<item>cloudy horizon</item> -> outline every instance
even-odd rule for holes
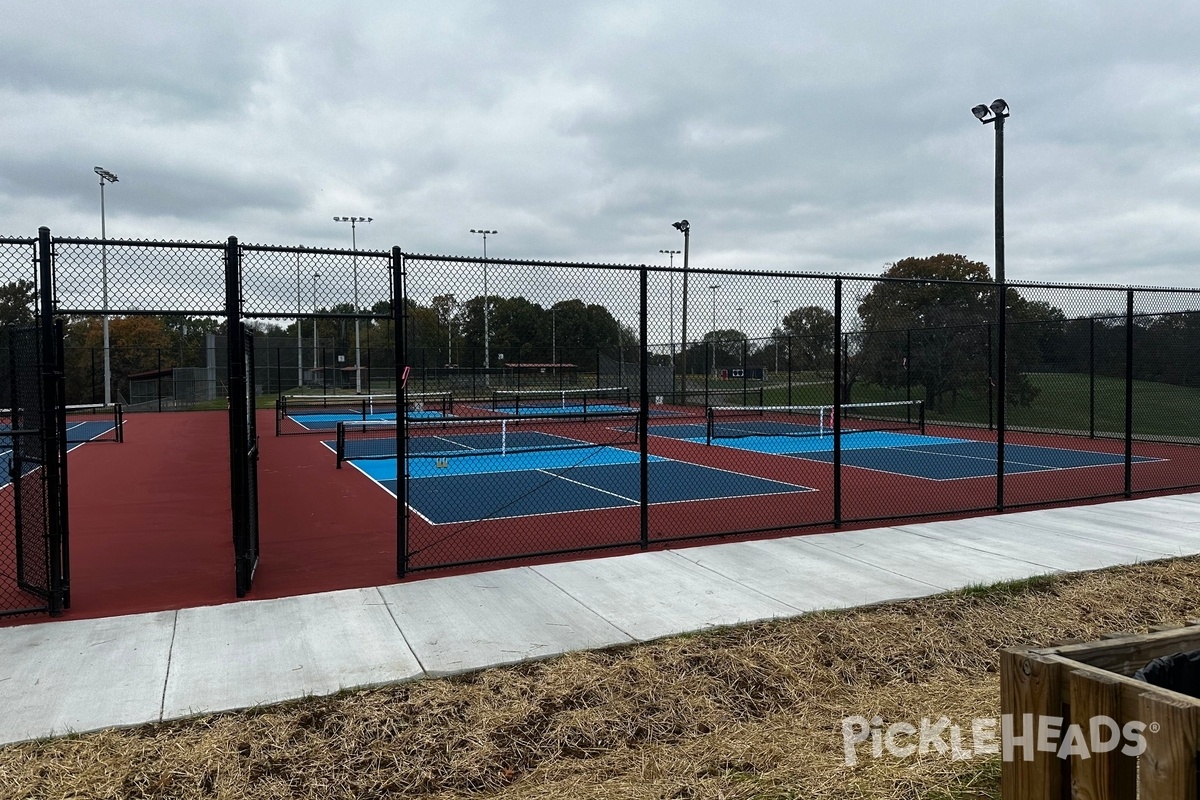
[[[437,4],[233,2],[141,4],[52,0],[10,7],[1,36],[0,236],[31,236],[44,224],[59,236],[100,236],[98,164],[120,176],[105,192],[109,238],[239,240],[266,244],[349,247],[350,230],[333,216],[371,216],[356,229],[359,248],[478,256],[482,243],[469,229],[491,228],[490,257],[667,265],[662,249],[683,249],[672,221],[690,219],[693,267],[877,274],[899,259],[952,251],[993,267],[994,132],[971,116],[970,107],[1002,96],[1013,110],[1005,127],[1006,273],[1013,280],[1195,286],[1200,240],[1200,72],[1192,34],[1200,22],[1200,6],[1157,0],[1137,5],[1016,3],[994,8],[947,2],[810,7],[786,3],[441,3]]]

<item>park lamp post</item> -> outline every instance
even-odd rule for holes
[[[317,316],[317,281],[321,276],[319,272],[314,272],[313,277],[313,311],[314,315],[313,320],[313,357],[314,381],[316,381],[315,371],[319,368],[318,361],[318,329],[317,325],[318,321]]]
[[[104,403],[107,407],[112,404],[111,393],[111,384],[110,335],[109,329],[107,257],[107,245],[105,211],[105,182],[118,183],[118,177],[113,173],[97,165],[93,171],[99,176],[101,209],[102,233],[102,310],[104,393]]]
[[[682,253],[681,251],[669,249],[659,249],[660,254],[669,254],[669,265],[672,270],[669,274],[669,329],[670,361],[672,374],[674,377],[675,357],[674,326],[674,288],[673,255]]]
[[[488,272],[486,243],[488,235],[497,235],[497,230],[471,229],[469,233],[483,235],[483,269],[484,285],[483,308],[484,338],[485,351],[484,356],[485,378],[490,382],[487,371],[490,367],[490,346],[489,313],[488,307],[489,302]]]
[[[356,393],[362,394],[361,375],[361,361],[360,320],[357,316],[359,312],[359,293],[356,246],[356,223],[361,222],[371,223],[372,218],[357,216],[334,216],[334,222],[350,222],[352,229],[352,251],[353,281],[355,324],[355,359]]]
[[[973,115],[983,124],[993,124],[995,128],[995,280],[999,285],[1005,283],[1004,244],[1003,150],[1003,135],[1004,121],[1009,115],[1008,104],[1002,99],[996,99],[988,106],[981,104],[972,108]]]
[[[686,402],[687,382],[687,340],[689,269],[690,222],[686,219],[671,224],[684,235],[683,266],[681,345],[683,355],[681,388]]]

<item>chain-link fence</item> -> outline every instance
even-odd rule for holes
[[[421,352],[421,389],[459,390],[464,399],[506,391],[507,404],[453,405],[465,436],[456,439],[452,421],[408,421],[408,569],[704,537],[757,534],[847,523],[937,516],[1110,497],[1196,486],[1200,336],[1196,291],[1012,284],[1004,294],[991,282],[791,275],[778,273],[690,270],[694,291],[687,310],[676,293],[680,270],[411,256],[407,258],[409,359]],[[468,388],[431,377],[427,353],[464,354],[475,374]],[[513,354],[547,376],[523,386],[501,365]],[[591,416],[602,409],[638,417],[623,423]],[[695,339],[673,342],[686,314]],[[562,446],[574,456],[538,456]],[[647,276],[644,296],[634,289],[643,271]]]
[[[1200,485],[1200,293],[1192,290],[1010,283],[1004,291],[990,282],[638,267],[207,243],[59,241],[58,310],[69,315],[64,367],[69,402],[122,402],[129,411],[225,407],[250,452],[249,413],[260,395],[274,396],[279,432],[318,431],[337,444],[337,462],[351,461],[397,497],[399,572],[718,536],[758,535],[850,523],[937,516],[1183,489]],[[16,323],[36,285],[28,240],[0,240],[0,269],[7,271],[8,313]],[[245,407],[232,409],[230,366],[254,364],[244,377]],[[230,321],[250,320],[253,350],[227,339]]]

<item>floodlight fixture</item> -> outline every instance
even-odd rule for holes
[[[989,115],[989,111],[988,107],[982,104],[980,104],[973,107],[971,110],[975,117],[983,123]]]

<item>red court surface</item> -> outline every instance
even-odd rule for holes
[[[70,453],[71,607],[61,619],[76,619],[235,602],[230,508],[227,411],[128,415],[124,443],[90,443]],[[260,410],[260,563],[249,600],[396,583],[395,498],[354,468],[334,469],[334,456],[317,435],[274,436],[273,411]],[[650,452],[672,459],[812,487],[816,492],[652,505],[648,514],[652,540],[725,531],[754,531],[759,535],[792,535],[830,529],[833,505],[832,471],[829,464],[651,436]],[[620,546],[565,557],[576,558],[634,551],[640,512],[634,507],[485,521],[468,525],[430,525],[411,515],[412,567],[602,544]],[[995,479],[940,481],[848,468],[843,473],[843,516],[846,520],[921,513],[925,519],[967,516],[963,508],[995,506]],[[1007,476],[1005,493],[1009,503],[1049,503],[1089,494],[1123,492],[1122,466]],[[1167,459],[1134,466],[1134,490],[1166,490],[1192,482],[1200,472],[1200,447],[1135,443],[1135,454]],[[1008,441],[1123,454],[1123,441],[1010,432]],[[989,432],[955,429],[953,436],[989,439]],[[480,570],[531,563],[527,560],[480,564]],[[45,621],[45,615],[1,620],[0,624]],[[448,573],[442,569],[415,573],[411,579]],[[856,522],[844,529],[875,527],[882,523]],[[723,536],[688,543],[705,544],[739,537]],[[931,425],[931,435],[950,434]]]

